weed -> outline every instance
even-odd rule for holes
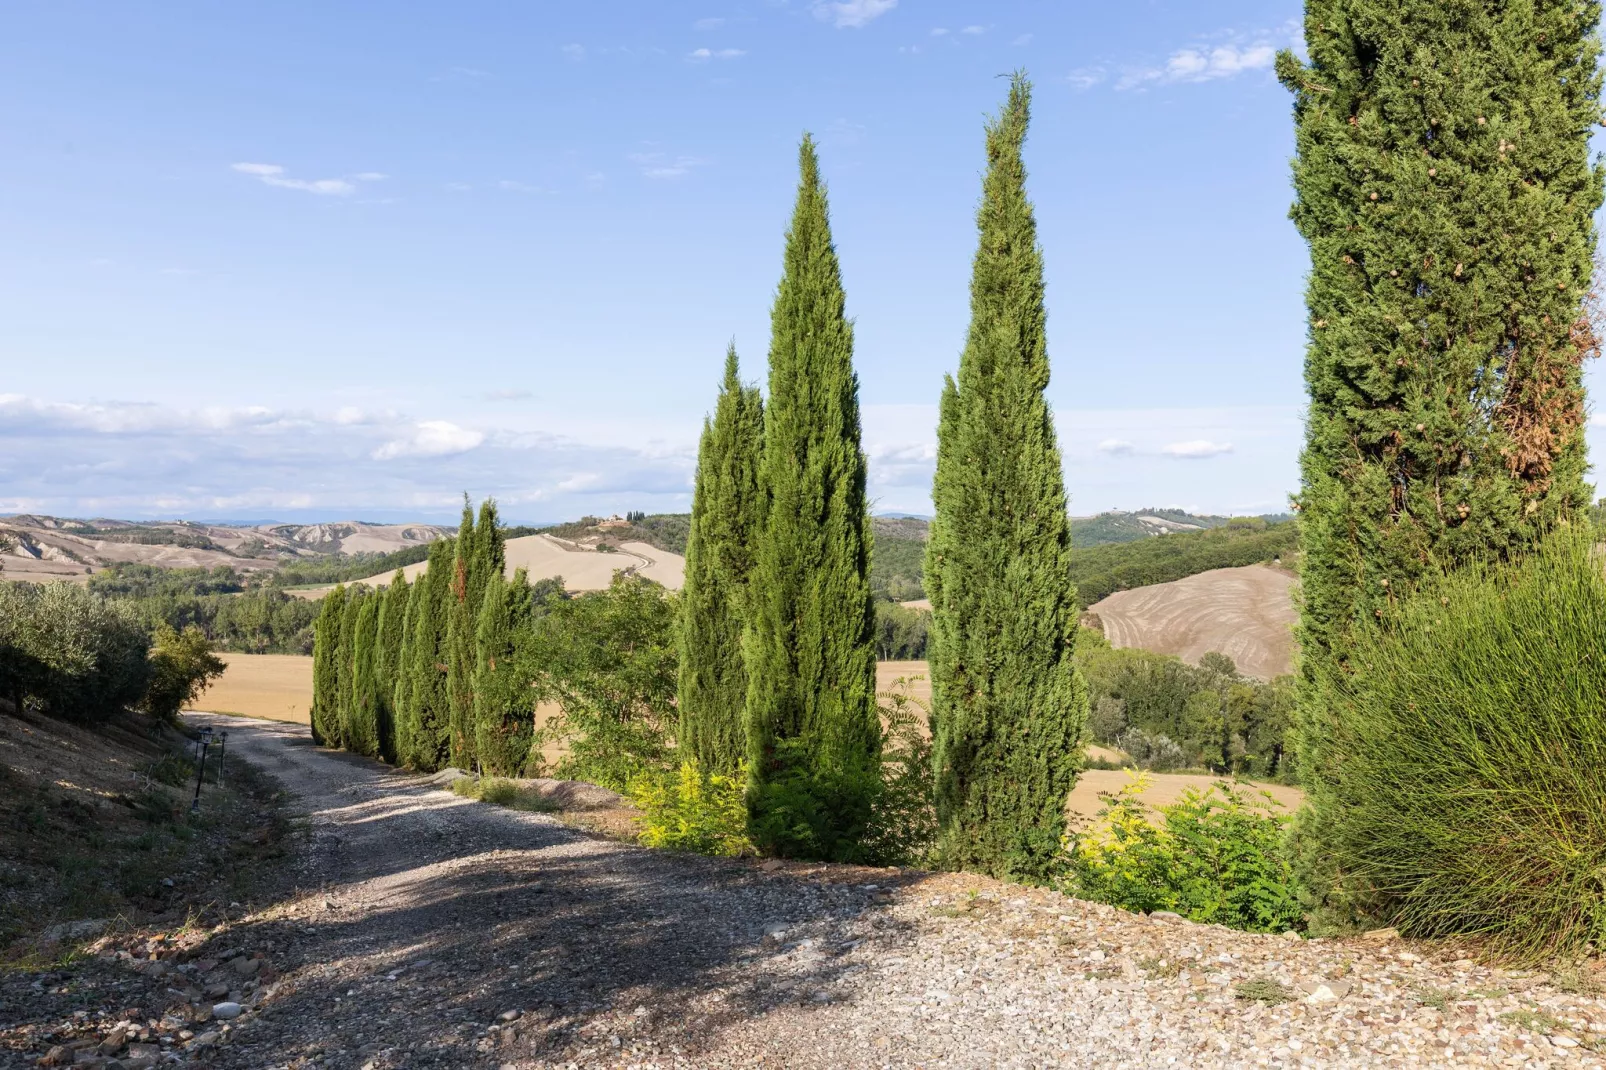
[[[1522,1008],[1501,1014],[1501,1020],[1508,1022],[1520,1029],[1547,1035],[1568,1030],[1569,1026],[1563,1021],[1548,1013],[1528,1008]]]
[[[987,916],[997,909],[999,903],[994,898],[981,896],[975,889],[966,892],[965,898],[954,903],[941,905],[931,910],[934,916],[951,918],[978,917]]]
[[[1572,962],[1558,967],[1552,972],[1551,982],[1554,987],[1563,992],[1578,995],[1592,996],[1601,994],[1604,987],[1596,974],[1581,962]]]
[[[1137,964],[1139,969],[1151,978],[1169,979],[1178,976],[1186,966],[1183,961],[1154,956],[1149,956],[1140,959]]]
[[[1422,1005],[1430,1007],[1443,1013],[1448,1011],[1451,1003],[1457,1000],[1458,996],[1453,990],[1422,986],[1414,989],[1412,994]]]
[[[182,787],[189,783],[196,773],[196,765],[187,758],[177,754],[166,754],[157,759],[148,769],[147,776],[151,781],[174,787]]]
[[[511,780],[502,778],[488,777],[479,779],[467,778],[458,779],[452,783],[451,790],[457,795],[494,805],[527,812],[551,813],[559,811],[559,806],[534,789],[526,788]]]
[[[1260,1002],[1270,1005],[1280,1004],[1294,1000],[1296,993],[1282,982],[1268,978],[1257,978],[1242,982],[1234,986],[1234,992],[1237,999]]]
[[[1121,977],[1124,973],[1118,965],[1108,964],[1093,968],[1085,972],[1084,978],[1088,980],[1113,980]]]
[[[1473,1000],[1498,999],[1510,994],[1507,988],[1492,988],[1490,989],[1477,989],[1469,990],[1466,994],[1466,998]]]

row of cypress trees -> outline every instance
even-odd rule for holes
[[[523,569],[506,580],[504,541],[494,500],[482,502],[477,519],[466,498],[459,533],[431,545],[426,571],[410,584],[400,569],[382,591],[340,586],[325,597],[315,630],[312,732],[315,741],[428,772],[450,765],[505,775],[516,775],[525,765],[534,732],[529,672],[513,657],[515,636],[533,612],[533,594]]]
[[[772,317],[768,404],[739,380],[735,350],[727,353],[724,383],[701,439],[682,610],[679,706],[682,743],[707,771],[729,774],[745,765],[753,830],[763,847],[782,853],[846,856],[866,826],[880,781],[880,726],[874,690],[873,606],[868,581],[872,545],[852,336],[814,145],[806,136],[800,151],[800,183]],[[925,567],[934,616],[932,720],[940,850],[948,864],[1005,875],[1041,876],[1059,849],[1065,802],[1079,769],[1087,692],[1072,662],[1078,618],[1075,588],[1068,575],[1069,533],[1067,501],[1049,405],[1042,260],[1020,154],[1029,119],[1030,83],[1017,74],[1002,112],[986,129],[987,164],[973,273],[970,331],[956,380],[947,381],[942,400],[934,523]]]

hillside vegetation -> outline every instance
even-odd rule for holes
[[[1178,580],[1207,571],[1281,560],[1289,563],[1298,546],[1298,528],[1294,521],[1271,523],[1259,518],[1235,518],[1227,524],[1204,530],[1138,541],[1089,546],[1071,557],[1071,572],[1084,608],[1118,591]]]

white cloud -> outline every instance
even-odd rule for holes
[[[1121,439],[1110,438],[1100,441],[1095,448],[1101,453],[1112,455],[1129,455],[1133,453],[1135,448],[1132,442]]]
[[[934,37],[939,37],[948,35],[950,31],[948,29],[941,27],[937,27],[930,30],[930,35]]]
[[[1033,38],[1033,34],[1028,32],[1019,35],[1012,40],[1011,44],[1015,46],[1024,46],[1029,45]]]
[[[515,180],[502,179],[496,183],[497,188],[507,192],[534,193],[540,192],[540,188]]]
[[[350,177],[361,182],[373,182],[386,180],[389,176],[383,173],[369,171],[371,172],[360,172]]]
[[[1231,39],[1214,43],[1201,43],[1174,50],[1162,64],[1127,69],[1116,83],[1116,89],[1129,89],[1152,85],[1199,83],[1234,77],[1247,72],[1269,70],[1280,46],[1299,44],[1301,34],[1296,20],[1274,31],[1226,35]]]
[[[586,50],[583,45],[576,43],[562,45],[561,50],[564,55],[571,60],[577,62],[584,60],[586,56]]]
[[[972,35],[980,35],[986,33],[986,27],[979,25],[967,25],[960,30],[961,34]]]
[[[453,192],[466,192],[472,189],[471,184],[462,182],[450,182],[445,184],[444,188]]]
[[[695,30],[705,31],[717,29],[724,25],[726,20],[720,17],[709,17],[696,20],[693,25]]]
[[[372,454],[375,460],[388,460],[404,457],[436,457],[462,453],[479,447],[486,438],[482,432],[462,428],[448,421],[432,420],[418,423],[411,435],[384,443]]]
[[[629,154],[628,159],[637,166],[644,177],[658,179],[671,179],[685,176],[693,169],[704,165],[706,161],[699,158],[685,155],[672,156],[658,151]]]
[[[1080,91],[1089,89],[1103,82],[1107,76],[1106,71],[1101,67],[1079,68],[1067,76],[1067,80],[1074,89]]]
[[[285,169],[280,165],[247,162],[231,164],[233,170],[256,178],[263,183],[274,187],[298,190],[316,194],[344,196],[353,193],[356,188],[353,182],[343,179],[304,180],[284,177]],[[378,175],[373,172],[364,172],[365,175]]]
[[[1218,456],[1232,452],[1233,448],[1232,443],[1219,443],[1204,439],[1198,439],[1167,444],[1161,452],[1168,456],[1183,459],[1202,459]]]
[[[815,0],[813,10],[817,18],[832,22],[838,28],[860,28],[896,7],[899,0]]]
[[[693,62],[705,62],[711,59],[731,59],[740,57],[746,54],[744,49],[729,48],[714,50],[706,48],[698,48],[688,54],[687,59]]]

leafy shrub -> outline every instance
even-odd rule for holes
[[[811,741],[802,737],[775,740],[774,753],[778,773],[764,781],[762,803],[751,808],[762,816],[750,821],[750,832],[762,851],[774,851],[792,857],[841,862],[861,861],[860,852],[881,787],[879,761],[852,763],[838,761],[827,764],[811,749]]]
[[[1126,701],[1120,698],[1107,694],[1099,696],[1091,705],[1088,726],[1092,739],[1099,743],[1109,744],[1114,742],[1129,726],[1126,711]]]
[[[558,805],[533,788],[525,787],[512,780],[498,777],[463,777],[452,782],[451,789],[457,795],[494,805],[527,812],[548,813],[558,810]]]
[[[1139,797],[1150,781],[1140,773],[1107,801],[1092,829],[1067,838],[1067,892],[1134,911],[1169,910],[1198,922],[1221,924],[1253,932],[1279,932],[1303,928],[1303,918],[1282,844],[1288,818],[1269,809],[1271,796],[1261,793],[1267,802],[1256,802],[1249,793],[1220,781],[1204,791],[1188,789],[1177,803],[1160,808],[1158,824],[1152,821]]]
[[[1535,552],[1512,564],[1473,566],[1427,583],[1356,637],[1345,679],[1321,681],[1333,712],[1331,731],[1316,741],[1312,769],[1342,771],[1342,776],[1316,776],[1296,828],[1302,878],[1324,929],[1370,918],[1414,935],[1484,934],[1498,951],[1522,959],[1551,953],[1573,958],[1589,944],[1606,947],[1606,659],[1606,574],[1586,524],[1554,532]]]
[[[630,784],[629,796],[643,811],[641,842],[646,845],[718,856],[737,856],[757,853],[747,833],[748,818],[745,797],[746,769],[733,776],[705,773],[692,762],[684,762],[677,772],[652,772],[639,774]]]
[[[918,677],[897,678],[890,689],[879,694],[883,723],[882,786],[872,808],[870,822],[860,843],[858,860],[874,865],[922,866],[930,862],[937,831],[930,735],[925,722],[929,719],[929,705],[909,694],[909,687]]]
[[[1156,733],[1147,732],[1140,728],[1129,728],[1114,739],[1114,746],[1129,755],[1137,766],[1146,770],[1164,772],[1182,768],[1187,758],[1181,748],[1166,736]]]
[[[170,753],[162,756],[152,763],[148,772],[149,779],[173,787],[179,787],[189,783],[196,773],[196,766],[194,762],[182,755]]]
[[[907,660],[925,658],[931,618],[930,610],[906,607],[890,601],[877,600],[874,604],[877,658],[883,660]]]
[[[212,651],[212,645],[200,629],[192,625],[180,633],[165,624],[158,627],[150,655],[151,679],[141,703],[144,711],[164,721],[176,722],[179,712],[194,703],[210,682],[223,674],[226,666]]]
[[[151,675],[148,661],[149,637],[137,614],[121,603],[108,601],[79,586],[61,581],[40,586],[26,583],[0,584],[0,687],[17,702],[32,697],[53,716],[87,722],[99,721],[141,700]]]

